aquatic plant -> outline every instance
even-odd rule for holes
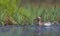
[[[22,25],[23,24],[25,23],[23,22],[25,19],[27,25],[27,21],[29,25],[30,24],[34,21],[32,20],[38,16],[41,16],[43,21],[51,21],[58,20],[56,19],[60,17],[60,12],[59,7],[58,9],[56,5],[55,5],[51,7],[44,7],[43,5],[39,4],[38,5],[38,6],[33,5],[35,4],[29,3],[29,2],[28,0],[26,4],[22,4],[21,1],[22,0],[0,0],[0,24],[3,24],[4,26],[5,22],[4,20],[6,17],[4,16],[9,15],[8,17],[13,18],[17,23]],[[11,21],[12,21],[12,20],[11,19]],[[15,23],[15,22],[14,21],[14,23]]]

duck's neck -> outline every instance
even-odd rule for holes
[[[41,21],[38,22],[39,26],[42,26],[43,25]]]

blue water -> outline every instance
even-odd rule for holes
[[[21,26],[1,26],[0,29],[0,36],[60,36],[60,25],[55,25],[57,26],[53,25],[51,26],[23,26],[25,27]]]

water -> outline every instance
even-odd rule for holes
[[[60,36],[60,25],[55,25],[57,26],[53,25],[51,26],[41,26],[43,27],[39,26],[23,26],[25,27],[21,26],[1,26],[0,29],[0,36]]]

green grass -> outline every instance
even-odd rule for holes
[[[31,23],[32,23],[34,18],[38,16],[41,16],[43,21],[53,21],[57,19],[58,17],[60,20],[60,15],[59,17],[60,13],[59,7],[58,9],[56,6],[49,8],[43,8],[42,6],[38,6],[37,8],[29,4],[25,6],[22,7],[20,2],[22,1],[18,0],[0,0],[0,23],[4,25],[5,22],[4,21],[5,16],[9,15],[9,16],[13,18],[15,22],[16,21],[18,24]],[[24,22],[25,19],[26,22]]]

